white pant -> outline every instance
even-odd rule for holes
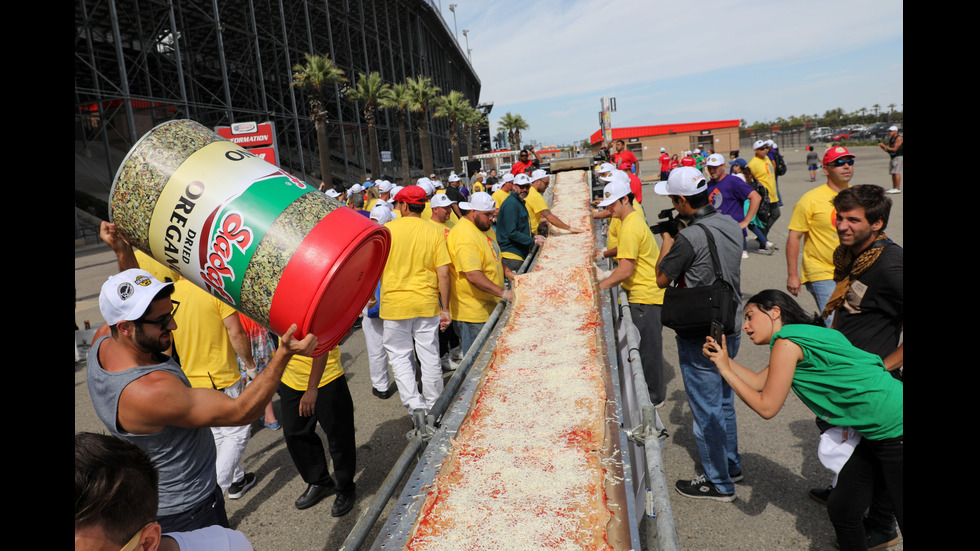
[[[388,368],[388,360],[383,341],[383,334],[384,320],[365,316],[362,320],[362,329],[365,340],[372,386],[379,391],[387,391],[390,386],[390,380]]]
[[[439,316],[401,320],[384,320],[383,341],[402,402],[410,414],[416,409],[422,408],[428,413],[443,389],[442,369],[439,354],[438,336],[439,332]],[[417,354],[421,370],[422,394],[418,393],[412,356],[413,352]]]
[[[243,479],[245,473],[240,463],[250,436],[251,424],[242,426],[218,427],[211,427],[217,454],[216,462],[217,482],[222,492],[226,492],[234,481]],[[244,387],[243,382],[240,380],[235,384],[221,391],[232,398],[237,398]]]

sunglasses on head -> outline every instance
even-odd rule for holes
[[[847,165],[849,166],[853,166],[855,162],[854,158],[847,159],[839,159],[829,163],[829,166],[840,167]]]

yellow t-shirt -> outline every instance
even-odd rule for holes
[[[134,248],[135,257],[140,268],[148,272],[160,281],[164,282],[168,279],[175,282],[182,278],[178,273],[162,263],[151,257],[142,251]]]
[[[494,200],[498,209],[500,208],[503,202],[511,193],[502,189],[499,189],[491,195]]]
[[[529,219],[532,235],[538,234],[538,228],[541,218],[541,213],[549,208],[542,194],[532,186],[525,200],[525,206],[529,214]]]
[[[611,250],[617,247],[618,243],[618,236],[621,224],[621,222],[618,218],[612,217],[610,219],[606,244],[606,249]],[[645,214],[638,200],[634,199],[632,205],[636,212],[638,212],[645,222]]]
[[[312,358],[300,355],[293,355],[284,371],[281,382],[293,390],[303,392],[307,390],[310,374],[312,370]],[[341,354],[338,346],[329,351],[327,362],[317,388],[320,388],[344,374],[341,362]]]
[[[193,387],[224,389],[236,383],[241,377],[235,352],[223,321],[226,317],[239,314],[232,307],[185,279],[181,279],[174,284],[174,292],[171,297],[173,301],[180,303],[175,316],[177,329],[173,331],[175,349],[180,361],[181,367]]]
[[[775,180],[775,171],[772,163],[768,158],[762,159],[758,157],[754,157],[748,162],[747,167],[756,179],[765,187],[768,192],[771,204],[779,201]]]
[[[436,271],[437,267],[448,265],[451,261],[443,231],[430,221],[412,216],[396,218],[385,225],[391,233],[391,249],[382,274],[380,313],[380,318],[395,320],[437,316],[440,312],[438,279]]]
[[[616,259],[631,259],[635,261],[634,270],[630,277],[621,283],[622,287],[629,292],[629,302],[641,304],[663,304],[664,290],[657,285],[655,266],[660,253],[659,248],[653,235],[640,211],[635,211],[627,216],[622,222],[619,233],[619,241],[617,247]]]
[[[465,272],[482,271],[490,281],[502,287],[504,283],[504,272],[502,267],[500,250],[494,234],[489,230],[485,232],[481,231],[469,220],[465,218],[449,233],[448,245],[453,264],[452,289],[450,296],[450,313],[453,320],[474,323],[486,322],[500,298],[487,293],[472,285],[465,277]]]
[[[822,185],[805,193],[794,206],[788,229],[804,233],[802,252],[802,266],[800,279],[802,283],[813,281],[832,280],[834,271],[833,253],[840,243],[836,227],[836,210],[831,202],[838,194],[828,185]]]
[[[485,191],[485,187],[482,182],[477,181],[472,184],[473,192],[481,192]]]

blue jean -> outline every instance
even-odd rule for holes
[[[470,347],[485,324],[485,322],[479,323],[456,321],[453,322],[459,335],[461,349],[461,354],[465,356]]]
[[[825,307],[836,286],[836,282],[832,279],[827,280],[809,281],[804,285],[814,298],[821,313]],[[833,315],[829,315],[825,322],[826,327],[830,327],[833,320]]]
[[[690,339],[676,336],[681,374],[693,416],[693,431],[705,478],[715,485],[717,491],[727,494],[734,492],[734,485],[730,476],[741,471],[734,403],[734,392],[709,359],[705,358],[702,353],[704,338]],[[729,356],[733,358],[737,355],[740,342],[740,334],[726,336]]]

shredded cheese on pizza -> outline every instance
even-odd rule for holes
[[[604,368],[600,318],[591,261],[594,244],[592,231],[574,234],[552,229],[532,272],[518,276],[514,287],[516,300],[470,408],[427,495],[406,548],[413,550],[591,550],[612,548],[606,540],[606,526],[611,516],[606,504],[606,474],[602,462],[607,394],[601,373]],[[588,203],[591,196],[583,172],[558,173],[552,212],[572,226],[591,231]]]

